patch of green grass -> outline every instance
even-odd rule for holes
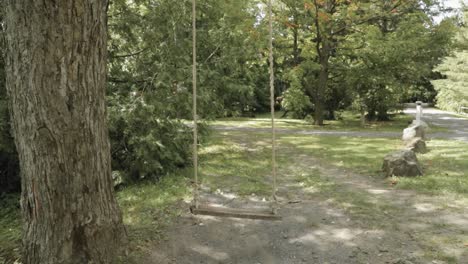
[[[433,140],[427,143],[431,152],[423,155],[418,153],[418,158],[422,165],[425,175],[420,177],[397,177],[397,188],[410,189],[430,194],[454,194],[468,197],[468,148],[468,143],[456,141],[444,140]],[[377,176],[381,175],[380,170],[382,165],[383,159],[387,153],[401,148],[401,144],[399,139],[371,139],[340,137],[304,137],[290,136],[280,139],[295,145],[298,148],[318,157],[335,165],[353,169],[358,172]]]
[[[385,121],[381,122],[377,121],[373,122],[367,122],[365,126],[361,126],[359,115],[354,114],[351,112],[347,111],[342,113],[340,120],[326,120],[324,126],[317,126],[306,120],[300,119],[281,118],[280,114],[276,114],[276,125],[278,128],[302,130],[328,130],[351,131],[370,131],[401,132],[413,119],[411,116],[402,114],[395,114],[391,115],[391,121]],[[246,118],[242,117],[232,118],[223,118],[207,122],[210,125],[262,128],[268,128],[271,126],[271,122],[269,114],[261,114],[254,118]],[[431,126],[431,132],[444,132],[448,130],[435,126]]]
[[[130,186],[118,192],[117,197],[119,204],[123,214],[123,221],[127,228],[129,239],[129,257],[122,262],[127,263],[141,263],[140,258],[145,255],[145,252],[150,249],[155,242],[164,238],[164,229],[169,226],[180,213],[180,206],[177,206],[180,201],[184,199],[189,199],[190,194],[188,186],[189,186],[187,177],[191,171],[187,169],[164,177],[159,182],[148,182]]]
[[[364,220],[377,216],[374,212],[382,212],[395,213],[396,208],[387,204],[374,199],[369,194],[342,189],[337,182],[322,176],[314,164],[304,164],[308,159],[301,159],[300,155],[309,155],[320,158],[335,165],[351,168],[358,171],[378,173],[383,157],[387,152],[398,148],[398,140],[386,139],[357,139],[341,137],[323,137],[295,136],[281,136],[278,141],[281,147],[278,154],[279,186],[290,179],[307,194],[314,196],[326,196],[336,205],[346,210],[354,216]],[[230,131],[216,134],[201,151],[204,160],[201,171],[204,176],[204,183],[213,188],[227,188],[231,191],[243,194],[249,194],[253,190],[257,193],[268,195],[271,190],[268,179],[271,168],[271,154],[269,134],[264,133]],[[389,142],[394,144],[389,146]]]
[[[398,138],[365,138],[326,136],[294,135],[281,134],[278,139],[279,144],[284,144],[294,147],[294,151],[290,151],[286,154],[279,153],[279,167],[295,162],[291,157],[301,154],[311,155],[320,158],[323,162],[350,169],[356,172],[382,178],[381,165],[386,154],[402,148],[402,141]],[[432,140],[427,143],[430,150],[426,155],[418,154],[418,158],[422,164],[425,175],[421,177],[408,178],[398,177],[396,188],[411,189],[430,194],[453,194],[468,197],[468,147],[468,143],[450,140]],[[214,152],[215,157],[210,158],[209,165],[206,169],[215,175],[217,170],[222,175],[233,177],[239,174],[245,177],[253,173],[265,176],[269,175],[270,165],[269,134],[249,131],[237,132],[224,132],[224,136],[216,135],[218,143],[210,146],[217,146],[219,152]],[[264,149],[253,153],[239,147],[235,149],[236,144],[229,139],[245,140],[249,145],[257,144]],[[218,186],[222,186],[223,182],[232,183],[223,176],[217,179],[210,179]],[[288,160],[281,156],[288,155]]]
[[[411,178],[399,178],[397,188],[414,189],[435,194],[459,194],[468,198],[468,143],[451,140],[432,140],[428,142],[429,153],[422,155],[418,155],[418,159],[422,163],[425,175],[421,177]]]
[[[19,204],[19,195],[7,195],[0,198],[0,263],[12,263],[16,260],[20,259],[21,235],[21,220]]]
[[[212,190],[220,189],[242,195],[248,195],[253,194],[260,195],[268,195],[271,191],[271,187],[268,178],[271,172],[271,152],[268,148],[268,142],[261,139],[253,144],[252,140],[255,140],[255,135],[248,139],[245,144],[234,141],[225,134],[216,134],[212,136],[200,151],[200,176],[203,185],[208,187]]]
[[[127,187],[117,192],[117,198],[123,214],[123,219],[126,226],[129,237],[129,257],[122,260],[122,263],[140,263],[139,258],[145,255],[145,250],[149,249],[155,242],[164,238],[163,230],[180,214],[180,206],[177,206],[178,202],[189,196],[189,186],[187,178],[192,170],[186,169],[164,177],[159,182],[147,182]],[[12,263],[20,258],[21,238],[21,221],[19,205],[19,195],[9,195],[0,199],[0,263]]]
[[[435,260],[444,261],[444,263],[451,264],[457,264],[459,263],[457,259],[457,257],[449,255],[443,252],[442,252],[436,248],[431,248],[433,249],[428,249],[424,251],[424,256],[426,259],[430,259]]]
[[[426,243],[427,250],[425,250],[425,254],[428,259],[438,260],[443,261],[447,263],[460,263],[459,260],[461,260],[457,255],[464,250],[460,247],[464,247],[464,242],[467,237],[466,231],[459,230],[455,233],[451,232],[446,234],[446,233],[439,234],[435,235],[435,234],[430,235],[425,233],[417,235],[422,236],[422,238]],[[453,250],[453,248],[458,248],[462,249],[459,252]],[[448,245],[453,245],[450,247],[444,247]],[[452,248],[452,250],[447,250],[447,248]]]
[[[355,218],[359,219],[361,223],[365,223],[367,226],[372,225],[372,228],[381,228],[382,226],[389,225],[394,226],[396,223],[385,221],[388,215],[393,215],[398,213],[398,208],[390,204],[380,200],[365,192],[352,190],[341,184],[321,175],[319,170],[313,169],[308,172],[304,172],[305,166],[298,165],[292,169],[296,171],[297,175],[295,179],[303,189],[305,193],[311,196],[320,196],[324,198],[335,206],[344,210]],[[292,162],[293,156],[288,156],[288,159]]]
[[[339,166],[352,169],[357,172],[368,174],[375,176],[380,176],[383,159],[387,154],[402,147],[400,139],[374,138],[334,137],[333,136],[319,137],[311,136],[292,135],[288,136],[281,136],[280,141],[294,146],[300,151],[320,158],[326,162]],[[468,143],[458,141],[442,140],[433,140],[428,142],[429,153],[417,156],[423,166],[424,176],[411,178],[397,177],[398,182],[397,188],[411,189],[432,194],[456,194],[468,197],[468,153]]]
[[[317,157],[324,161],[337,166],[354,169],[356,172],[369,173],[378,173],[382,164],[383,159],[386,154],[401,147],[400,139],[382,138],[365,138],[347,137],[325,136],[320,137],[316,136],[292,135],[280,136],[279,141],[285,144],[293,146],[297,149],[299,153],[303,153]]]
[[[336,191],[337,187],[336,183],[326,178],[321,177],[319,169],[313,169],[309,172],[302,170],[305,168],[297,166],[291,169],[297,172],[293,172],[295,175],[295,181],[299,183],[299,186],[303,187],[306,193],[312,194],[321,193],[332,193]],[[290,156],[289,159],[293,159]]]

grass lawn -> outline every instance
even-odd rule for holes
[[[389,152],[401,148],[400,139],[382,138],[359,138],[328,136],[313,136],[294,134],[280,134],[278,140],[280,150],[278,154],[279,176],[293,177],[298,183],[316,193],[325,192],[332,193],[335,183],[322,177],[319,172],[311,168],[311,164],[301,164],[298,155],[313,156],[319,158],[324,164],[328,163],[350,169],[356,172],[376,177],[382,177],[380,171],[384,156]],[[269,133],[248,131],[231,131],[227,132],[213,132],[200,149],[200,177],[204,185],[212,190],[223,189],[243,195],[249,195],[254,193],[258,196],[267,198],[271,192],[270,180],[271,170],[270,150],[271,146]],[[130,257],[121,263],[141,263],[140,259],[148,253],[154,243],[164,238],[164,230],[180,213],[181,208],[187,207],[179,204],[181,200],[190,200],[190,190],[191,168],[164,177],[157,183],[144,183],[127,187],[117,192],[117,198],[122,209],[130,240]],[[418,157],[423,165],[425,173],[423,177],[391,179],[396,183],[396,188],[412,189],[424,193],[436,195],[448,195],[468,198],[468,143],[445,140],[433,140],[427,143],[431,151]],[[18,203],[18,196],[12,195],[0,199],[0,263],[9,263],[19,258],[19,254],[21,230]],[[366,210],[391,210],[384,205],[369,201],[366,197],[345,193],[336,195],[335,199],[345,207],[349,206],[355,213],[366,217]]]
[[[187,169],[166,177],[156,183],[147,182],[127,187],[117,192],[117,198],[123,214],[123,219],[126,226],[129,237],[129,257],[122,260],[121,263],[141,263],[140,259],[155,242],[164,239],[163,231],[179,214],[177,203],[184,199],[189,199],[189,190],[187,182],[187,177],[192,170]],[[0,263],[11,264],[20,258],[21,236],[21,222],[19,204],[19,195],[10,195],[6,197],[0,197]]]
[[[126,225],[129,238],[129,254],[128,258],[122,259],[121,263],[144,263],[141,259],[144,256],[151,250],[155,242],[164,239],[163,231],[176,217],[180,215],[180,206],[177,205],[181,200],[190,199],[190,194],[188,178],[192,171],[190,168],[186,170],[182,170],[172,175],[168,175],[155,183],[147,182],[127,187],[117,192],[117,198],[123,214],[124,225]]]
[[[403,114],[397,113],[391,115],[391,121],[379,122],[381,121],[368,122],[363,128],[360,123],[360,117],[352,112],[346,111],[341,114],[341,120],[326,120],[324,126],[317,126],[308,121],[300,119],[281,118],[283,112],[276,112],[276,125],[278,128],[302,130],[327,130],[350,131],[363,131],[370,132],[374,131],[389,132],[402,132],[413,119],[411,116]],[[208,122],[208,124],[222,126],[244,127],[265,128],[269,128],[271,125],[270,114],[259,114],[254,118],[246,118],[242,117],[236,118],[223,118]],[[431,132],[446,132],[447,129],[435,126],[431,126]]]
[[[270,141],[261,134],[257,136],[255,133],[249,134],[246,140],[239,142],[225,133],[213,133],[206,145],[200,151],[200,176],[202,184],[213,190],[220,189],[237,193],[241,195],[248,195],[253,194],[266,196],[271,193],[271,187],[269,183],[271,171],[271,160]],[[252,143],[255,144],[252,148]]]
[[[258,133],[250,131],[214,133],[202,152],[202,165],[201,170],[203,182],[213,189],[222,188],[227,185],[230,190],[243,194],[266,194],[270,193],[269,177],[271,169],[270,152],[270,135],[266,133]],[[382,178],[381,168],[384,156],[390,152],[402,148],[401,139],[381,138],[362,138],[329,136],[289,135],[282,134],[278,136],[278,142],[283,147],[291,147],[295,150],[284,153],[278,152],[278,163],[280,168],[289,164],[295,164],[295,156],[301,154],[310,155],[320,158],[323,162],[350,169],[358,173]],[[438,195],[449,194],[461,195],[468,198],[468,147],[468,143],[448,140],[432,140],[427,143],[430,153],[417,155],[422,165],[425,175],[421,177],[407,178],[400,177],[392,179],[397,188],[411,189],[428,194]],[[298,164],[303,173],[307,168]],[[300,175],[300,171],[295,172]]]
[[[300,151],[304,153],[317,156],[326,161],[330,162],[335,165],[352,169],[357,172],[374,176],[381,177],[381,168],[384,156],[390,152],[401,148],[401,143],[400,139],[390,139],[384,138],[376,139],[326,136],[328,137],[295,136],[284,136],[280,138],[280,142],[294,145]],[[400,177],[391,180],[398,181],[397,188],[411,189],[422,192],[432,194],[455,194],[464,196],[468,198],[468,143],[456,141],[444,140],[432,140],[428,142],[429,153],[422,155],[418,153],[418,158],[422,164],[425,175],[420,177],[408,178]]]

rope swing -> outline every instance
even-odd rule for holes
[[[270,220],[280,220],[281,218],[277,213],[278,204],[276,195],[277,187],[276,141],[275,120],[275,110],[274,83],[275,79],[274,72],[273,37],[272,4],[272,0],[268,1],[269,38],[269,63],[270,85],[270,102],[272,139],[271,137],[272,151],[272,178],[271,211],[267,211],[232,209],[204,206],[200,206],[199,199],[198,159],[198,135],[197,96],[197,50],[196,45],[197,41],[196,28],[196,0],[192,0],[192,32],[193,64],[192,68],[193,98],[193,120],[194,124],[193,133],[193,155],[194,177],[193,200],[193,204],[190,209],[193,214],[243,218]]]
[[[277,205],[277,200],[276,193],[277,189],[276,156],[276,141],[275,118],[275,111],[274,84],[275,79],[274,72],[273,42],[273,32],[272,9],[272,1],[270,0],[268,2],[268,8],[269,30],[269,61],[270,65],[269,69],[270,75],[270,99],[271,119],[272,141],[272,170],[273,184],[272,197],[273,203],[272,208],[272,212],[276,215]]]
[[[196,20],[196,0],[192,0],[192,37],[193,35],[192,44],[193,51],[192,52],[193,56],[192,67],[193,99],[193,120],[194,124],[193,129],[193,155],[194,177],[194,194],[193,192],[195,206],[198,210],[199,206],[199,198],[198,163],[198,128],[197,105],[197,52],[196,45],[197,41]]]

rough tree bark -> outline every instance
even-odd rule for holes
[[[9,92],[14,135],[19,154],[22,179],[22,210],[24,221],[24,263],[112,263],[126,237],[120,213],[114,196],[111,178],[110,151],[105,105],[107,41],[106,0],[81,0],[67,1],[45,0],[4,0],[7,38],[7,88]]]

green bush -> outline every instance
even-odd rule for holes
[[[127,109],[115,106],[110,107],[109,123],[111,144],[112,148],[112,166],[114,171],[119,171],[123,179],[119,179],[119,181],[127,182],[150,178],[157,178],[178,168],[183,167],[189,164],[191,160],[191,150],[192,134],[191,129],[180,121],[166,118],[158,117],[154,107],[138,102]]]
[[[282,106],[284,110],[288,112],[292,118],[297,118],[302,119],[306,117],[312,107],[312,102],[311,104],[309,97],[305,93],[301,80],[302,80],[302,71],[297,69],[292,69],[287,76],[287,78],[290,82],[290,88],[283,93],[283,97]]]

